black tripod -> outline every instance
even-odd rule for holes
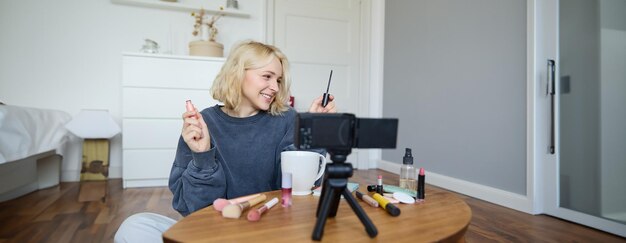
[[[318,205],[316,213],[317,218],[314,230],[313,229],[312,239],[318,241],[322,238],[324,228],[327,218],[336,216],[340,198],[342,194],[354,212],[358,217],[364,226],[369,236],[373,238],[378,234],[377,229],[355,199],[347,188],[348,178],[353,175],[353,169],[351,163],[345,163],[348,154],[350,154],[350,149],[338,151],[328,151],[331,156],[332,163],[326,165],[326,170],[323,182],[321,196]]]

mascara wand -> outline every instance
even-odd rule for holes
[[[329,80],[327,85],[327,89],[325,93],[323,94],[322,107],[326,107],[329,101],[329,89],[332,77],[333,70],[331,70],[330,73]]]

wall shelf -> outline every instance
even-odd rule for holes
[[[154,8],[170,10],[185,11],[187,12],[198,11],[202,8],[204,8],[205,13],[210,15],[214,15],[220,12],[227,16],[239,17],[244,18],[249,18],[250,15],[241,11],[229,9],[225,9],[221,11],[217,9],[218,7],[207,6],[193,5],[184,3],[174,2],[169,2],[157,0],[111,0],[112,3],[119,4]]]

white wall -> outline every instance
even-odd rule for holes
[[[82,109],[108,109],[117,123],[121,125],[121,52],[137,52],[143,44],[145,38],[153,39],[161,45],[161,52],[169,52],[176,55],[184,55],[188,54],[187,45],[192,38],[193,19],[188,12],[121,5],[112,3],[108,0],[92,1],[69,0],[49,1],[24,0],[22,1],[0,1],[0,101],[13,105],[61,110],[75,115]],[[225,44],[225,55],[236,41],[243,39],[264,40],[264,13],[265,1],[249,0],[239,0],[239,10],[249,13],[250,18],[224,17],[216,23],[219,30],[217,41]],[[78,180],[80,148],[72,150],[64,159],[62,180]],[[112,139],[110,173],[111,177],[121,177],[121,135]],[[195,0],[212,7],[217,3],[225,6],[225,1]]]

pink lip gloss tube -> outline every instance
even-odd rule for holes
[[[282,173],[282,190],[281,188],[282,194],[282,201],[281,203],[283,207],[288,207],[292,205],[292,174],[290,173]]]
[[[191,101],[192,100],[186,100],[186,110],[189,111],[194,111],[195,108]],[[193,117],[197,119],[199,119],[199,117],[197,113],[193,116]],[[195,140],[200,138],[194,137],[194,141]],[[199,137],[202,138],[202,137],[203,136]]]
[[[194,106],[191,101],[192,100],[186,100],[186,110],[188,111],[192,111],[194,110]],[[193,116],[197,119],[198,119],[198,116],[197,115]]]

